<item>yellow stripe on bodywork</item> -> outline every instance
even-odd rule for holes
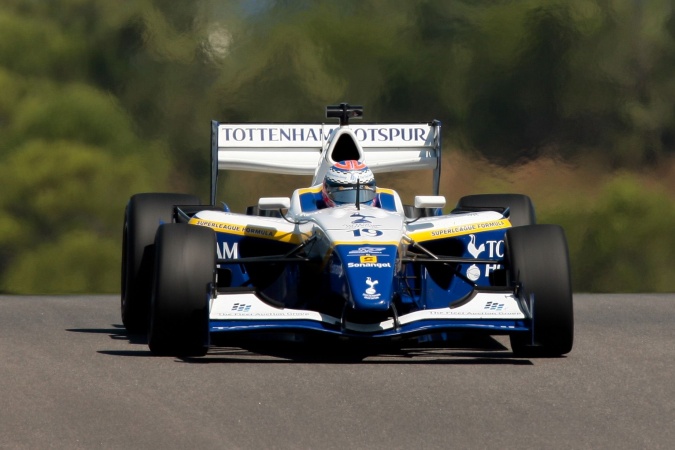
[[[461,225],[429,229],[412,232],[408,234],[411,238],[418,242],[441,239],[470,234],[478,232],[502,229],[511,227],[511,222],[507,219],[500,219],[498,220]]]
[[[324,185],[317,185],[312,187],[306,188],[301,188],[297,190],[299,195],[301,195],[307,193],[317,193],[321,191],[323,186]]]
[[[385,188],[381,188],[377,187],[376,190],[377,193],[384,193],[394,195],[395,191],[393,189]]]
[[[208,227],[217,232],[264,239],[295,244],[300,244],[310,235],[296,234],[278,230],[272,227],[266,227],[258,225],[248,225],[234,224],[223,222],[202,219],[194,217],[190,219],[189,224]]]

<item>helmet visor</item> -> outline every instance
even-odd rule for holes
[[[357,189],[356,185],[347,185],[345,186],[339,186],[332,189],[329,195],[334,202],[342,204],[351,203],[355,204],[357,201]],[[370,202],[376,197],[376,192],[372,186],[364,185],[360,185],[358,188],[358,203],[365,203]]]

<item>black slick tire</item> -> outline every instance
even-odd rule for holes
[[[200,201],[196,196],[184,194],[160,193],[145,193],[132,196],[126,206],[123,230],[121,281],[121,319],[128,332],[133,333],[147,333],[154,260],[153,250],[156,231],[161,223],[169,223],[173,221],[174,205],[199,205]]]
[[[515,355],[530,357],[556,357],[569,353],[573,347],[574,333],[573,300],[567,243],[563,229],[559,226],[546,224],[516,227],[507,230],[505,240],[506,262],[510,283],[518,287],[518,296],[525,303],[532,307],[532,319],[533,333],[513,334],[510,338],[512,349]]]
[[[161,225],[157,232],[155,244],[155,270],[148,341],[151,352],[158,355],[185,356],[202,356],[206,354],[209,344],[209,306],[210,294],[215,282],[216,258],[216,239],[215,232],[209,228],[192,225],[175,223]]]

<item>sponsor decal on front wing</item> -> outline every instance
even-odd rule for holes
[[[283,308],[276,308],[266,304],[252,293],[247,293],[243,294],[229,294],[220,295],[212,300],[210,312],[210,320],[281,320],[300,319],[320,321],[324,321],[324,316],[318,312],[306,310],[298,310]]]

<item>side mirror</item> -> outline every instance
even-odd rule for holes
[[[263,211],[268,210],[273,210],[288,209],[290,206],[290,197],[264,197],[259,199],[258,206],[259,210]]]
[[[446,204],[446,200],[444,196],[415,196],[414,200],[414,204],[415,208],[443,208]]]

